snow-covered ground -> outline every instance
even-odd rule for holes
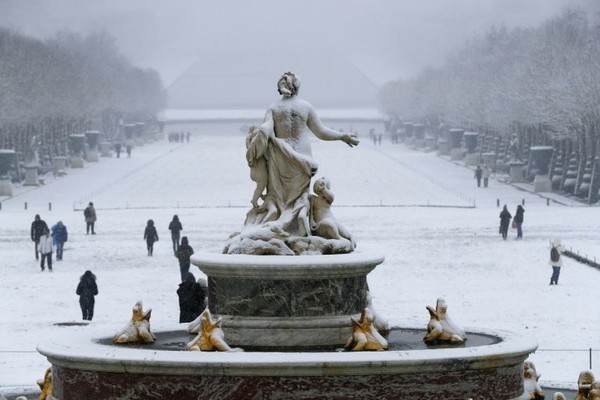
[[[589,368],[591,347],[595,373],[600,377],[600,318],[597,308],[600,298],[600,271],[566,258],[558,286],[550,286],[549,239],[558,235],[566,246],[591,256],[600,256],[597,233],[600,225],[600,208],[581,205],[565,197],[553,196],[564,204],[548,203],[544,197],[492,179],[489,188],[476,188],[472,170],[447,158],[383,142],[383,146],[373,146],[363,132],[361,145],[352,149],[342,143],[313,140],[313,153],[320,166],[317,176],[328,176],[335,194],[334,213],[356,235],[359,250],[384,254],[387,260],[368,276],[375,307],[396,325],[426,326],[429,318],[425,305],[434,305],[438,296],[446,298],[453,320],[469,328],[513,331],[535,338],[540,347],[532,357],[545,385],[573,387],[580,371]],[[168,225],[173,215],[177,213],[196,252],[219,250],[228,236],[241,228],[253,188],[245,161],[245,142],[241,133],[201,132],[187,144],[156,143],[135,148],[131,159],[104,158],[79,170],[69,169],[66,177],[48,178],[40,188],[16,188],[13,198],[1,198],[0,227],[0,393],[13,387],[33,387],[49,364],[36,350],[36,344],[48,337],[122,325],[129,319],[132,307],[139,298],[152,310],[152,325],[155,330],[178,320],[178,264],[172,253]],[[37,213],[51,226],[61,219],[70,230],[63,261],[55,262],[53,273],[40,271],[29,235],[30,224]],[[75,290],[81,274],[89,268],[97,275],[100,294],[96,298],[95,319],[87,326],[60,326],[55,324],[80,321],[81,315]],[[498,201],[514,213],[517,204],[525,202],[524,240],[516,242],[514,230],[506,242],[498,234]],[[142,236],[147,219],[154,219],[160,236],[152,258],[147,256]],[[86,236],[82,208],[90,199],[97,206],[96,236]]]

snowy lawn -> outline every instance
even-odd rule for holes
[[[546,198],[491,179],[489,189],[477,188],[472,170],[431,153],[415,151],[400,145],[373,146],[363,133],[363,144],[353,149],[340,142],[313,141],[313,154],[320,165],[317,177],[328,176],[335,194],[334,213],[356,236],[359,250],[384,254],[387,260],[368,276],[375,307],[396,325],[427,326],[429,315],[424,306],[434,305],[438,296],[447,300],[451,317],[466,328],[514,331],[532,337],[539,343],[539,350],[532,356],[544,385],[574,387],[580,371],[589,368],[589,348],[592,352],[595,374],[600,377],[600,316],[596,311],[600,298],[600,271],[565,258],[558,286],[548,286],[551,273],[548,245],[551,237],[560,236],[567,248],[600,257],[597,235],[600,218],[600,208],[583,206],[563,197],[547,206]],[[178,320],[178,300],[179,268],[172,252],[168,224],[177,213],[195,251],[219,251],[228,235],[241,228],[254,186],[245,163],[243,135],[218,135],[210,132],[185,144],[170,144],[165,141],[135,148],[131,159],[104,158],[79,170],[69,169],[66,177],[46,179],[46,185],[38,188],[17,188],[14,198],[1,198],[0,223],[0,329],[3,338],[0,348],[0,388],[33,387],[50,364],[35,351],[36,344],[48,337],[122,326],[130,317],[133,304],[142,298],[145,308],[153,308],[152,325],[155,330]],[[62,262],[54,261],[54,272],[40,272],[28,231],[36,213],[51,226],[61,219],[70,231]],[[81,315],[75,289],[81,274],[89,268],[97,275],[100,294],[96,298],[95,319],[87,326],[59,326],[55,323],[80,321]],[[525,201],[524,239],[516,242],[514,230],[506,242],[498,234],[498,203],[507,204],[513,215],[517,204]],[[154,219],[160,237],[152,257],[148,257],[142,237],[147,219]],[[92,199],[98,213],[95,236],[86,236],[82,208]],[[197,278],[201,271],[192,269]]]

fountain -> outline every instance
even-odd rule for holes
[[[447,316],[447,304],[439,298],[436,309],[428,307],[432,319],[421,327],[405,326],[385,327],[370,301],[367,275],[385,260],[382,255],[358,252],[352,234],[332,215],[331,206],[334,198],[330,182],[322,178],[315,181],[312,194],[308,191],[317,167],[310,155],[308,128],[321,139],[342,141],[352,147],[359,143],[355,136],[334,131],[322,125],[311,105],[296,96],[300,81],[293,73],[286,73],[279,80],[278,89],[283,98],[268,109],[263,124],[248,130],[246,158],[257,186],[252,206],[241,231],[230,237],[221,253],[209,252],[196,255],[191,262],[208,276],[209,310],[200,316],[202,328],[216,329],[217,341],[195,339],[178,324],[166,325],[150,330],[150,310],[144,312],[140,303],[135,306],[130,324],[115,335],[106,328],[97,328],[93,337],[84,334],[48,340],[38,346],[38,351],[47,357],[52,365],[53,396],[60,400],[87,398],[175,398],[182,399],[385,398],[420,399],[431,398],[464,399],[469,398],[515,399],[523,393],[523,362],[537,347],[531,341],[506,332],[485,332],[457,327]],[[145,343],[129,342],[142,327],[138,321],[143,321]],[[184,351],[189,350],[214,349],[227,351]],[[125,343],[115,345],[116,338]]]

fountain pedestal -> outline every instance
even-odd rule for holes
[[[0,196],[9,196],[9,197],[13,196],[13,186],[10,177],[9,177],[4,176],[0,177]]]
[[[511,161],[509,163],[510,179],[510,183],[520,183],[525,182],[524,175],[524,168],[526,164],[525,162],[517,161]]]
[[[334,345],[343,346],[352,333],[350,318],[358,316],[367,304],[367,274],[385,260],[383,256],[364,254],[321,255],[292,257],[213,254],[206,253],[192,258],[192,263],[201,269],[208,277],[210,312],[223,318],[223,329],[229,346],[271,348],[297,348]]]

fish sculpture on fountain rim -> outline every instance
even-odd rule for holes
[[[447,304],[443,298],[437,298],[436,307],[434,310],[431,306],[426,306],[426,307],[430,314],[430,320],[427,326],[427,333],[423,340],[428,343],[441,342],[448,342],[456,344],[463,343],[467,338],[464,330],[453,322],[447,313]]]
[[[142,302],[140,299],[133,308],[131,319],[122,331],[120,331],[114,335],[113,340],[116,343],[126,343],[137,342],[152,343],[156,340],[150,329],[151,308],[144,312]]]

